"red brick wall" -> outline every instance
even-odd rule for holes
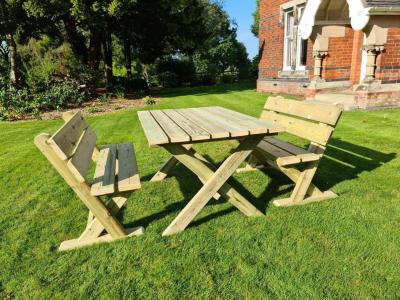
[[[352,28],[346,25],[345,33],[345,37],[333,37],[329,38],[328,55],[323,62],[323,67],[322,76],[325,80],[329,81],[340,80],[350,80],[352,60],[353,42],[354,36],[354,32]]]
[[[385,50],[378,57],[377,62],[376,79],[381,80],[385,83],[400,83],[400,28],[389,28],[388,33],[387,43],[385,45]]]
[[[351,72],[350,79],[354,85],[360,83],[362,54],[362,50],[364,39],[364,32],[362,31],[355,31],[354,34],[353,44],[352,55],[352,59]]]
[[[259,43],[260,54],[259,75],[259,79],[278,77],[278,72],[282,70],[283,62],[283,50],[284,38],[283,26],[280,22],[280,5],[287,2],[287,0],[260,0],[260,20]]]
[[[308,42],[307,53],[307,64],[306,68],[308,71],[308,76],[310,80],[314,77],[314,65],[313,48],[313,44],[311,40],[309,38]]]

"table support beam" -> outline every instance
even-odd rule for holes
[[[218,169],[214,172],[209,168],[205,162],[195,157],[194,149],[189,150],[183,146],[174,144],[163,146],[168,151],[179,161],[192,171],[198,176],[205,181],[204,185],[168,227],[163,233],[164,236],[174,234],[183,231],[213,196],[218,192],[227,197],[229,202],[248,216],[259,216],[263,214],[246,199],[230,186],[226,182],[240,165],[256,147],[263,137],[252,137],[243,139],[233,154],[228,157]]]

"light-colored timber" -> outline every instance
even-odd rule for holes
[[[97,138],[95,134],[90,127],[87,127],[77,144],[75,150],[73,151],[71,159],[68,162],[68,166],[81,182],[85,182],[87,174],[96,144],[96,140]]]
[[[124,228],[115,216],[125,203],[130,192],[141,187],[132,145],[128,144],[116,145],[110,145],[100,151],[96,145],[96,135],[86,123],[79,112],[74,114],[68,112],[63,115],[65,123],[53,136],[43,133],[35,137],[34,143],[72,189],[89,210],[86,227],[79,238],[63,242],[59,247],[60,251],[69,250],[98,243],[109,242],[126,237],[143,234],[143,227],[129,228]],[[99,183],[110,192],[105,193],[103,189],[101,194],[113,196],[111,200],[106,204],[94,193],[86,177],[91,161],[97,164],[94,187]],[[117,169],[115,165],[119,154],[122,159]],[[93,190],[98,191],[99,187]]]
[[[175,120],[175,122],[179,123],[179,125],[190,137],[191,141],[196,141],[200,140],[209,139],[211,138],[211,135],[206,131],[197,125],[196,123],[189,119],[183,116],[176,111],[171,109],[163,110],[163,111],[170,119]]]
[[[170,141],[167,135],[153,117],[149,111],[139,111],[138,114],[139,119],[142,125],[145,130],[144,131],[147,138],[150,146],[153,147],[162,144],[166,144]]]
[[[191,120],[196,123],[197,127],[198,126],[209,133],[212,139],[229,138],[230,134],[228,130],[222,126],[218,124],[209,121],[208,119],[204,119],[203,117],[198,115],[194,110],[188,109],[177,109],[176,111],[182,115],[186,118]]]
[[[150,111],[151,114],[156,121],[162,128],[168,136],[170,141],[173,143],[177,142],[178,143],[186,142],[190,142],[190,136],[162,111],[157,110],[155,111]]]
[[[263,121],[242,114],[218,107],[202,107],[196,108],[155,111],[149,111],[147,115],[140,111],[139,118],[150,145],[154,145],[156,140],[155,136],[166,136],[169,142],[165,143],[165,139],[159,139],[158,144],[172,154],[168,160],[153,177],[150,181],[160,181],[167,177],[169,173],[175,166],[179,162],[195,174],[204,185],[163,233],[164,236],[174,234],[183,231],[207,203],[213,198],[218,199],[222,197],[247,216],[263,216],[261,212],[227,182],[227,181],[239,166],[250,154],[264,137],[283,131],[282,127],[272,122]],[[221,141],[222,140],[239,140],[239,145],[220,167],[216,167],[203,156],[198,153],[191,147],[195,143]],[[180,142],[172,137],[178,131],[177,127],[183,130],[190,138],[190,142]],[[165,121],[164,116],[169,117],[170,121]]]
[[[270,97],[265,104],[264,109],[268,110],[295,116],[335,126],[341,115],[343,108],[339,106],[332,105],[320,103],[311,103],[301,102],[293,100],[289,100],[282,97]]]
[[[117,185],[118,187],[118,191],[121,192],[129,191],[139,189],[141,188],[140,178],[137,165],[134,148],[133,144],[120,144],[118,147],[118,175],[117,173],[118,181]]]
[[[221,189],[229,178],[235,171],[243,161],[247,158],[257,145],[261,139],[261,137],[248,137],[241,142],[235,152],[228,157],[216,171],[209,173],[208,169],[198,160],[192,160],[192,163],[198,164],[197,174],[200,176],[205,176],[207,180],[204,185],[167,228],[163,231],[163,236],[171,235],[183,231],[213,196],[219,191],[222,193],[231,188],[227,185],[223,191]],[[253,215],[258,216],[263,215],[253,205],[244,198],[241,201],[232,196],[234,205],[242,210],[243,208],[247,215]],[[189,157],[194,157],[183,153],[185,154],[179,154],[179,145],[173,145],[169,146],[163,146],[173,154],[175,153],[175,157],[187,166],[190,166],[190,161]],[[191,169],[195,168],[192,164]],[[180,150],[184,150],[183,146]]]
[[[287,133],[300,137],[309,141],[309,145],[307,150],[277,138],[273,137],[267,137],[263,139],[257,147],[252,157],[256,159],[260,164],[269,165],[281,171],[292,180],[295,184],[294,188],[289,198],[273,201],[274,205],[279,206],[284,206],[301,205],[325,200],[337,197],[337,195],[331,191],[321,192],[312,182],[315,174],[326,147],[343,111],[343,107],[323,104],[307,103],[285,99],[281,97],[270,97],[265,104],[264,110],[261,115],[261,119],[278,123],[284,127]]]

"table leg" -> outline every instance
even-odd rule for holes
[[[167,177],[170,172],[176,165],[179,161],[173,156],[171,156],[163,165],[158,172],[154,175],[150,181],[153,182],[161,181]],[[194,155],[199,159],[208,164],[210,164],[203,156],[198,153]],[[183,147],[188,150],[192,149],[192,144],[187,144],[183,145]]]
[[[173,156],[168,159],[156,174],[152,177],[150,181],[153,182],[161,181],[167,177],[169,172],[175,167],[178,162],[178,160],[174,157]]]
[[[198,192],[167,228],[163,233],[164,236],[174,234],[183,231],[207,203],[218,191],[222,194],[232,193],[236,195],[230,198],[230,202],[248,215],[252,212],[253,215],[263,215],[254,206],[243,197],[239,200],[234,197],[241,195],[233,190],[226,182],[240,165],[256,147],[263,137],[248,137],[243,139],[233,154],[228,157],[218,169],[214,172],[210,169],[200,160],[194,157],[187,149],[180,145],[165,145],[164,147],[178,160],[191,170],[197,175],[202,177],[206,180],[203,186]]]

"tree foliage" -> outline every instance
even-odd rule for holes
[[[104,84],[111,89],[115,85],[122,84],[126,87],[143,86],[140,80],[145,80],[147,84],[168,85],[213,83],[226,80],[229,75],[235,80],[248,76],[251,67],[244,45],[237,41],[236,27],[222,7],[221,1],[214,0],[27,0],[0,0],[0,84],[33,93],[43,93],[62,78],[73,78],[74,82],[89,85]],[[9,93],[10,98],[20,93]],[[125,78],[115,78],[116,73]],[[20,97],[20,99],[31,99],[32,97]]]
[[[256,5],[257,3],[256,9],[253,13],[253,23],[251,29],[252,33],[257,37],[259,36],[259,23],[260,19],[259,10],[259,0],[256,0]]]

